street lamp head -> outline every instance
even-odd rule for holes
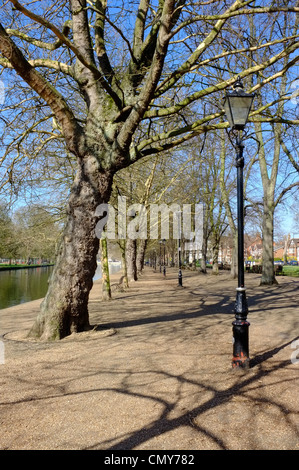
[[[244,130],[246,125],[253,101],[255,94],[251,94],[247,93],[243,90],[243,85],[240,78],[239,76],[233,87],[233,91],[226,93],[224,104],[224,110],[227,118],[229,122],[231,128],[238,130]]]

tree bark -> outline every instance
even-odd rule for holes
[[[202,241],[201,258],[200,265],[201,263],[200,272],[201,272],[205,274],[207,273],[207,266],[206,268],[207,263],[207,259],[208,239],[208,211],[206,207],[204,208],[203,229],[203,237]]]
[[[136,240],[128,238],[126,244],[126,258],[127,270],[128,280],[129,282],[133,281],[137,281],[138,278],[137,275],[136,256],[137,246]]]
[[[202,250],[201,263],[201,267],[200,271],[205,274],[207,273],[207,267],[206,269],[207,259],[207,248],[208,242],[207,231],[206,222],[204,222],[203,233]]]
[[[79,166],[71,192],[67,208],[67,219],[56,262],[49,284],[48,292],[41,305],[40,312],[28,335],[37,337],[43,340],[55,340],[60,339],[74,332],[84,331],[89,328],[88,299],[97,265],[96,258],[99,247],[99,240],[95,234],[95,227],[98,219],[94,214],[98,205],[109,200],[112,183],[112,176],[108,172],[100,173],[96,159],[89,155],[79,162]]]
[[[127,288],[129,287],[128,280],[127,265],[126,254],[126,241],[124,240],[120,240],[119,243],[121,254],[122,261],[123,277],[123,283],[125,288]]]
[[[147,240],[145,239],[141,239],[139,245],[137,256],[136,264],[137,268],[137,274],[140,274],[142,271],[144,266],[145,250],[146,252]]]
[[[286,266],[287,263],[287,251],[290,238],[290,234],[286,237],[285,241],[283,255],[283,261]]]
[[[213,244],[212,253],[213,258],[212,273],[214,275],[218,275],[219,273],[218,257],[219,251],[219,241],[218,239],[214,239]]]
[[[262,276],[260,284],[263,285],[268,285],[277,284],[277,281],[275,277],[274,266],[273,243],[273,226],[274,208],[268,207],[265,202],[264,206],[263,221],[263,238],[262,242],[263,250]]]
[[[101,238],[100,241],[101,256],[102,278],[102,300],[110,300],[111,298],[111,292],[110,277],[109,270],[108,251],[108,247],[107,238]]]
[[[233,239],[232,253],[231,262],[231,278],[233,279],[237,278],[238,269],[237,268],[238,239],[237,227],[236,227],[231,209],[230,200],[232,188],[227,185],[227,180],[225,177],[225,165],[226,161],[227,147],[224,130],[221,130],[221,152],[220,156],[221,160],[220,181],[220,185],[222,198],[226,213]]]

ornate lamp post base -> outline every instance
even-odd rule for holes
[[[247,321],[240,321],[237,320],[233,322],[233,332],[234,340],[233,351],[232,368],[240,368],[247,369],[250,367],[249,350],[248,344],[249,340],[249,327],[250,323]]]
[[[243,287],[237,287],[237,293],[235,307],[235,321],[232,323],[233,327],[233,351],[232,368],[249,368],[250,363],[249,354],[249,326],[250,324],[247,320],[248,309],[245,288]]]
[[[178,276],[178,286],[182,287],[182,271],[183,270],[179,269]]]

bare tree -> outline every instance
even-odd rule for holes
[[[221,107],[214,107],[212,112],[205,114],[205,103],[214,95],[220,97],[226,88],[232,85],[236,78],[225,65],[228,57],[237,59],[252,50],[261,48],[267,51],[265,61],[249,66],[240,73],[241,78],[259,72],[265,76],[253,89],[258,90],[275,78],[270,67],[278,63],[279,73],[285,73],[296,64],[298,44],[296,33],[286,38],[278,31],[276,40],[266,38],[258,44],[243,47],[233,26],[236,19],[252,15],[260,15],[267,19],[273,12],[286,13],[292,18],[299,10],[296,2],[292,1],[286,6],[267,1],[256,7],[250,1],[206,2],[189,3],[184,0],[140,0],[138,7],[125,10],[124,2],[103,0],[71,0],[67,2],[53,2],[51,7],[42,2],[35,3],[35,12],[30,1],[8,0],[1,8],[0,43],[0,65],[8,70],[13,69],[23,79],[22,86],[29,87],[28,99],[34,98],[40,108],[46,104],[45,113],[54,117],[68,153],[74,155],[76,162],[76,172],[67,205],[67,219],[51,283],[31,333],[45,339],[56,339],[89,327],[88,298],[96,265],[96,255],[100,244],[94,230],[97,220],[95,209],[100,203],[109,201],[114,173],[141,158],[175,146],[211,129],[227,127],[227,123],[218,121],[223,112]],[[66,92],[68,84],[80,98],[81,106]],[[223,77],[219,81],[213,72],[217,67],[223,67]],[[281,60],[294,54],[287,64],[282,64]],[[181,111],[189,109],[187,121]],[[228,46],[228,35],[234,44],[234,48]],[[163,122],[162,131],[158,124]]]
[[[289,80],[288,75],[277,71],[277,76],[275,81],[271,83],[271,88],[265,98],[260,89],[257,93],[257,99],[260,109],[263,109],[264,119],[269,122],[268,126],[263,127],[262,122],[255,122],[255,133],[258,144],[258,157],[263,190],[262,238],[263,248],[263,265],[261,281],[261,285],[270,285],[276,283],[274,268],[273,242],[274,238],[274,212],[279,203],[287,192],[299,186],[299,180],[290,182],[286,177],[282,188],[278,183],[279,175],[279,170],[282,166],[283,151],[287,153],[291,163],[295,162],[283,141],[282,135],[288,141],[286,129],[292,125],[291,112],[286,110],[287,102],[287,89]],[[298,31],[299,18],[298,14],[293,23],[288,21],[287,15],[283,15],[279,22],[275,19],[271,28],[272,38],[275,34],[275,24],[280,26],[282,33],[286,36]],[[256,25],[251,17],[250,24],[251,37],[257,39],[258,35]],[[286,69],[291,60],[291,56],[286,55],[282,60],[282,68]],[[264,59],[262,53],[257,53],[253,55],[255,61]],[[258,82],[264,79],[257,73],[256,77],[252,76],[252,80]],[[267,101],[270,93],[274,97],[270,108]]]

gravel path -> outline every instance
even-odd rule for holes
[[[56,343],[44,343],[26,340],[25,336],[37,313],[40,301],[31,302],[0,311],[0,327],[5,350],[5,364],[0,364],[1,378],[0,420],[1,424],[0,449],[69,450],[85,449],[106,450],[299,450],[299,278],[278,277],[279,286],[259,287],[260,275],[248,274],[245,278],[249,308],[251,368],[247,371],[236,371],[231,368],[232,344],[232,325],[236,283],[225,271],[216,276],[183,271],[183,288],[177,287],[177,271],[169,269],[166,278],[147,267],[140,279],[124,292],[114,289],[112,301],[104,302],[100,301],[101,281],[96,282],[90,295],[90,320],[94,327],[92,331],[76,334]]]

